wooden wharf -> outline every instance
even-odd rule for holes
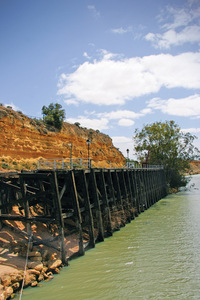
[[[59,238],[60,242],[60,247],[55,249],[60,251],[63,264],[67,264],[68,262],[65,246],[66,232],[66,227],[73,233],[77,233],[79,244],[79,249],[76,255],[84,255],[86,249],[95,247],[96,243],[104,240],[105,237],[112,235],[114,230],[118,230],[156,202],[167,195],[165,176],[164,169],[160,168],[116,169],[93,169],[63,170],[51,170],[23,171],[20,173],[0,173],[0,227],[5,226],[3,220],[18,221],[26,222],[26,231],[21,232],[28,238],[31,234],[31,225],[38,222],[47,224],[47,228],[54,224],[57,226],[59,237],[54,237],[50,240],[44,240],[32,235],[32,240],[35,245],[43,244],[56,248],[51,243],[54,239]],[[37,214],[33,214],[34,208],[38,205],[42,207],[43,213]],[[16,204],[19,208],[20,214],[14,214],[12,208]],[[87,233],[88,241],[84,243],[83,233]],[[20,233],[20,229],[10,226],[14,230]],[[119,214],[121,222],[119,223]],[[115,221],[115,227],[112,226]]]

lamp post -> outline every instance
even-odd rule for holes
[[[129,149],[125,150],[127,151],[127,168],[129,168]]]
[[[71,147],[70,150],[70,168],[73,169],[72,155],[72,143],[67,144]]]
[[[89,149],[91,142],[90,138],[89,140],[88,138],[87,141],[86,140],[88,147],[88,168],[92,167],[91,166],[90,162]]]

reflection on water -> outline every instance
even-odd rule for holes
[[[42,283],[42,287],[34,289],[33,288],[24,290],[23,299],[61,300],[62,299],[76,300],[105,299],[200,299],[200,181],[200,175],[194,175],[189,185],[196,184],[188,190],[184,190],[179,193],[174,195],[170,195],[157,203],[119,231],[114,233],[113,237],[108,238],[102,243],[97,244],[95,249],[88,251],[85,256],[70,262],[70,266],[63,269],[61,274],[57,275],[52,282]]]

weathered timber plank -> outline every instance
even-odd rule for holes
[[[3,214],[0,215],[0,220],[8,220],[17,221],[30,222],[28,223],[33,222],[49,223],[53,223],[55,222],[55,218],[44,216],[46,217],[40,216],[35,216],[29,217],[17,215]]]

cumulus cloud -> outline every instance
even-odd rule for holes
[[[121,105],[134,98],[158,92],[162,86],[169,88],[180,87],[190,89],[200,88],[200,52],[194,53],[190,52],[177,55],[163,54],[129,58],[124,59],[117,57],[111,53],[106,52],[102,59],[91,62],[85,62],[78,67],[73,73],[67,74],[63,73],[60,77],[58,85],[58,94],[64,96],[66,100],[72,98],[79,102],[95,104],[96,105]]]
[[[144,116],[150,112],[151,112],[151,108],[147,108],[147,109],[142,110],[142,112],[136,113],[134,111],[126,110],[118,110],[109,112],[99,113],[98,113],[94,111],[90,112],[86,111],[85,110],[84,115],[79,116],[76,118],[67,118],[66,121],[70,123],[73,123],[78,122],[83,126],[89,128],[101,130],[107,129],[113,126],[112,123],[113,120],[118,120],[118,125],[121,126],[126,127],[134,125],[135,123],[134,119],[137,119]]]
[[[180,116],[189,117],[199,117],[200,115],[200,95],[196,94],[194,95],[180,99],[176,99],[172,98],[165,100],[158,98],[154,98],[149,101],[148,107],[152,108],[153,109],[159,110],[170,115]]]

